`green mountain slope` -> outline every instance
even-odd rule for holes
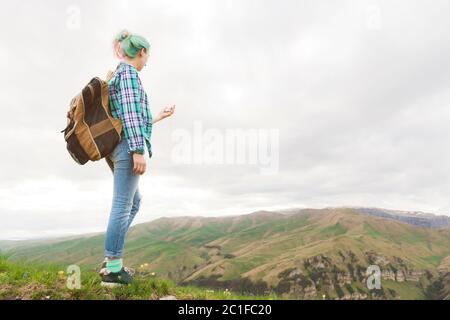
[[[81,287],[70,289],[67,285],[69,275],[64,272],[66,266],[57,264],[39,263],[20,263],[8,261],[5,256],[0,256],[0,300],[132,300],[156,300],[160,299],[173,300],[235,300],[250,299],[254,300],[265,299],[279,299],[276,295],[262,296],[246,296],[238,295],[222,290],[207,290],[191,286],[185,287],[176,286],[175,282],[144,272],[136,272],[134,283],[126,287],[108,288],[102,287],[97,273],[87,268],[81,268]]]
[[[300,298],[333,298],[350,299],[381,298],[410,298],[417,299],[442,297],[439,288],[447,286],[445,274],[449,271],[450,239],[447,231],[423,228],[401,222],[363,214],[356,209],[339,209],[305,210],[285,214],[263,211],[241,216],[215,217],[189,217],[163,218],[131,228],[127,238],[125,253],[127,265],[160,274],[182,284],[229,288],[233,290],[262,294],[274,291],[281,296]],[[97,266],[102,257],[104,238],[102,234],[87,237],[42,243],[9,245],[10,259],[85,265],[91,267]],[[372,264],[378,265],[382,273],[382,289],[369,291],[365,284],[367,267]]]

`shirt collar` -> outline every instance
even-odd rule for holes
[[[121,62],[120,60],[120,65],[122,65],[129,66],[133,68],[137,71],[137,68],[136,70],[135,66],[132,65],[122,60]]]

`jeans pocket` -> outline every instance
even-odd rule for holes
[[[116,160],[119,153],[120,153],[120,149],[121,149],[123,144],[123,140],[125,140],[125,138],[121,138],[123,139],[117,144],[113,150],[110,155],[111,160],[115,161]]]
[[[128,160],[132,159],[132,157],[128,152],[128,143],[125,138],[123,138],[114,151],[114,157],[115,161],[119,161]]]

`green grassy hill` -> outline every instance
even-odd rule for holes
[[[18,263],[7,260],[5,256],[0,256],[0,299],[17,300],[134,300],[157,300],[168,296],[180,300],[203,300],[268,299],[280,299],[276,295],[258,296],[244,296],[221,290],[208,290],[191,286],[179,287],[173,281],[143,272],[137,272],[134,284],[125,287],[111,288],[102,287],[97,273],[85,267],[81,268],[81,289],[68,289],[67,284],[68,275],[64,272],[66,265],[35,263]]]
[[[236,292],[250,292],[254,294],[267,294],[274,291],[279,297],[316,299],[327,298],[354,299],[378,298],[389,299],[409,299],[444,298],[450,259],[450,238],[447,230],[438,230],[419,227],[401,222],[363,214],[356,209],[342,209],[302,210],[292,213],[282,213],[262,211],[246,215],[222,217],[189,217],[163,218],[131,228],[126,240],[125,257],[126,264],[146,272],[154,272],[177,283],[214,288],[229,288]],[[8,245],[9,260],[77,264],[92,268],[96,267],[102,259],[104,239],[103,234],[84,237],[49,241],[39,243],[21,242]],[[366,269],[371,264],[378,264],[382,273],[382,289],[369,292],[365,285]]]

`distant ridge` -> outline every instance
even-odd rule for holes
[[[382,217],[383,218],[396,220],[408,223],[416,226],[437,229],[450,227],[450,217],[442,215],[435,215],[430,213],[416,212],[400,211],[383,209],[373,208],[356,208],[359,212],[374,216]]]
[[[439,215],[417,211],[409,211],[395,210],[372,207],[357,207],[347,206],[345,207],[328,207],[321,209],[297,208],[290,208],[279,210],[275,210],[272,212],[278,212],[288,214],[298,213],[317,210],[317,211],[329,209],[331,210],[336,209],[353,209],[360,213],[403,222],[416,226],[421,227],[437,229],[446,228],[450,228],[450,216]]]

